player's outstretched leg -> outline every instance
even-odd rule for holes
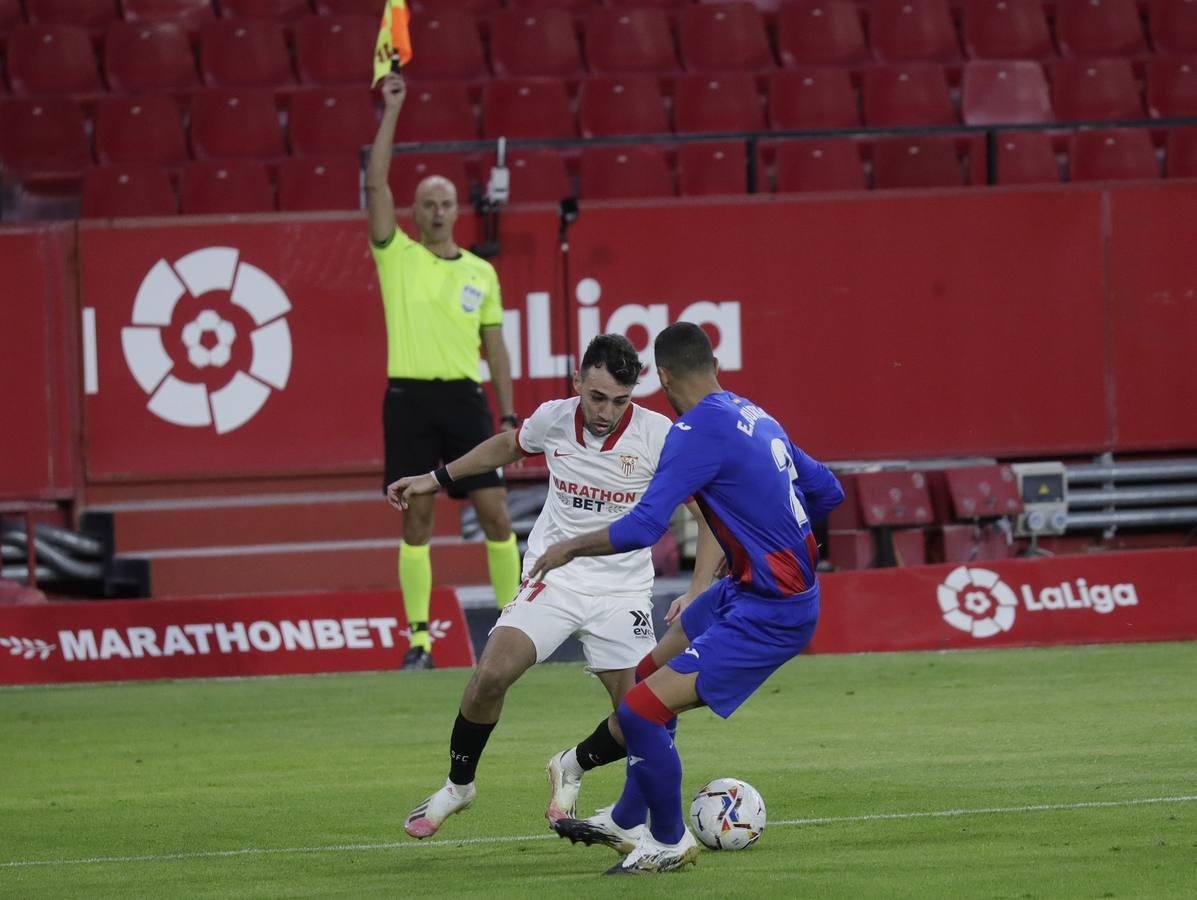
[[[595,815],[584,819],[562,818],[552,822],[552,827],[560,837],[567,838],[573,843],[580,842],[587,845],[597,844],[609,847],[622,854],[631,853],[638,844],[645,829],[644,825],[638,824],[630,828],[624,828],[618,825],[611,816],[611,807],[598,810]]]
[[[671,871],[696,862],[700,851],[696,839],[688,829],[684,829],[681,839],[675,845],[656,841],[647,827],[633,850],[620,862],[608,869],[604,874],[615,875],[653,874]]]
[[[414,808],[408,815],[405,822],[405,831],[411,837],[422,839],[432,836],[449,816],[467,809],[473,802],[476,792],[473,782],[460,787],[448,779],[445,785]]]

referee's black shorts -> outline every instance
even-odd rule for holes
[[[385,396],[383,410],[385,465],[383,488],[401,477],[426,473],[459,457],[494,434],[492,415],[484,390],[478,383],[468,379],[445,381],[390,378]],[[477,489],[503,486],[504,482],[500,471],[496,470],[454,482],[448,489],[449,496],[460,499]]]

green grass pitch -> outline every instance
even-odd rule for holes
[[[605,693],[574,664],[540,667],[515,686],[480,768],[476,803],[427,843],[412,842],[401,833],[405,812],[444,780],[448,733],[468,671],[449,671],[0,690],[0,897],[654,897],[713,894],[752,897],[1192,898],[1197,895],[1197,643],[802,658],[787,665],[728,723],[701,709],[683,716],[678,738],[688,797],[710,777],[739,776],[761,789],[771,821],[758,845],[740,853],[703,852],[697,867],[669,875],[627,879],[600,878],[616,855],[551,838],[542,816],[547,797],[542,767],[551,753],[588,734],[604,711]],[[580,811],[612,802],[622,781],[622,765],[588,775]]]

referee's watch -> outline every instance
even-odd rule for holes
[[[500,424],[509,424],[514,428],[518,428],[521,422],[520,417],[514,414],[500,416]]]

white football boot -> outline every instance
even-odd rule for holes
[[[463,786],[458,786],[447,780],[444,786],[422,802],[409,813],[405,822],[405,832],[414,838],[423,839],[432,836],[449,816],[462,811],[469,807],[475,798],[476,790],[473,783]]]
[[[611,806],[596,811],[595,815],[584,819],[562,818],[551,823],[551,827],[560,836],[568,839],[573,843],[581,842],[587,845],[598,844],[610,847],[620,854],[629,854],[634,850],[646,830],[644,824],[639,824],[629,829],[621,828],[611,817]]]
[[[552,793],[545,815],[550,824],[562,819],[575,818],[576,812],[576,803],[584,772],[577,763],[574,749],[570,748],[554,755],[549,761],[546,767],[546,772]]]
[[[677,870],[686,865],[696,863],[700,851],[697,841],[689,829],[684,829],[682,839],[676,844],[665,844],[654,839],[649,830],[645,829],[637,845],[625,858],[622,862],[609,869],[605,874],[612,875],[656,874]]]

